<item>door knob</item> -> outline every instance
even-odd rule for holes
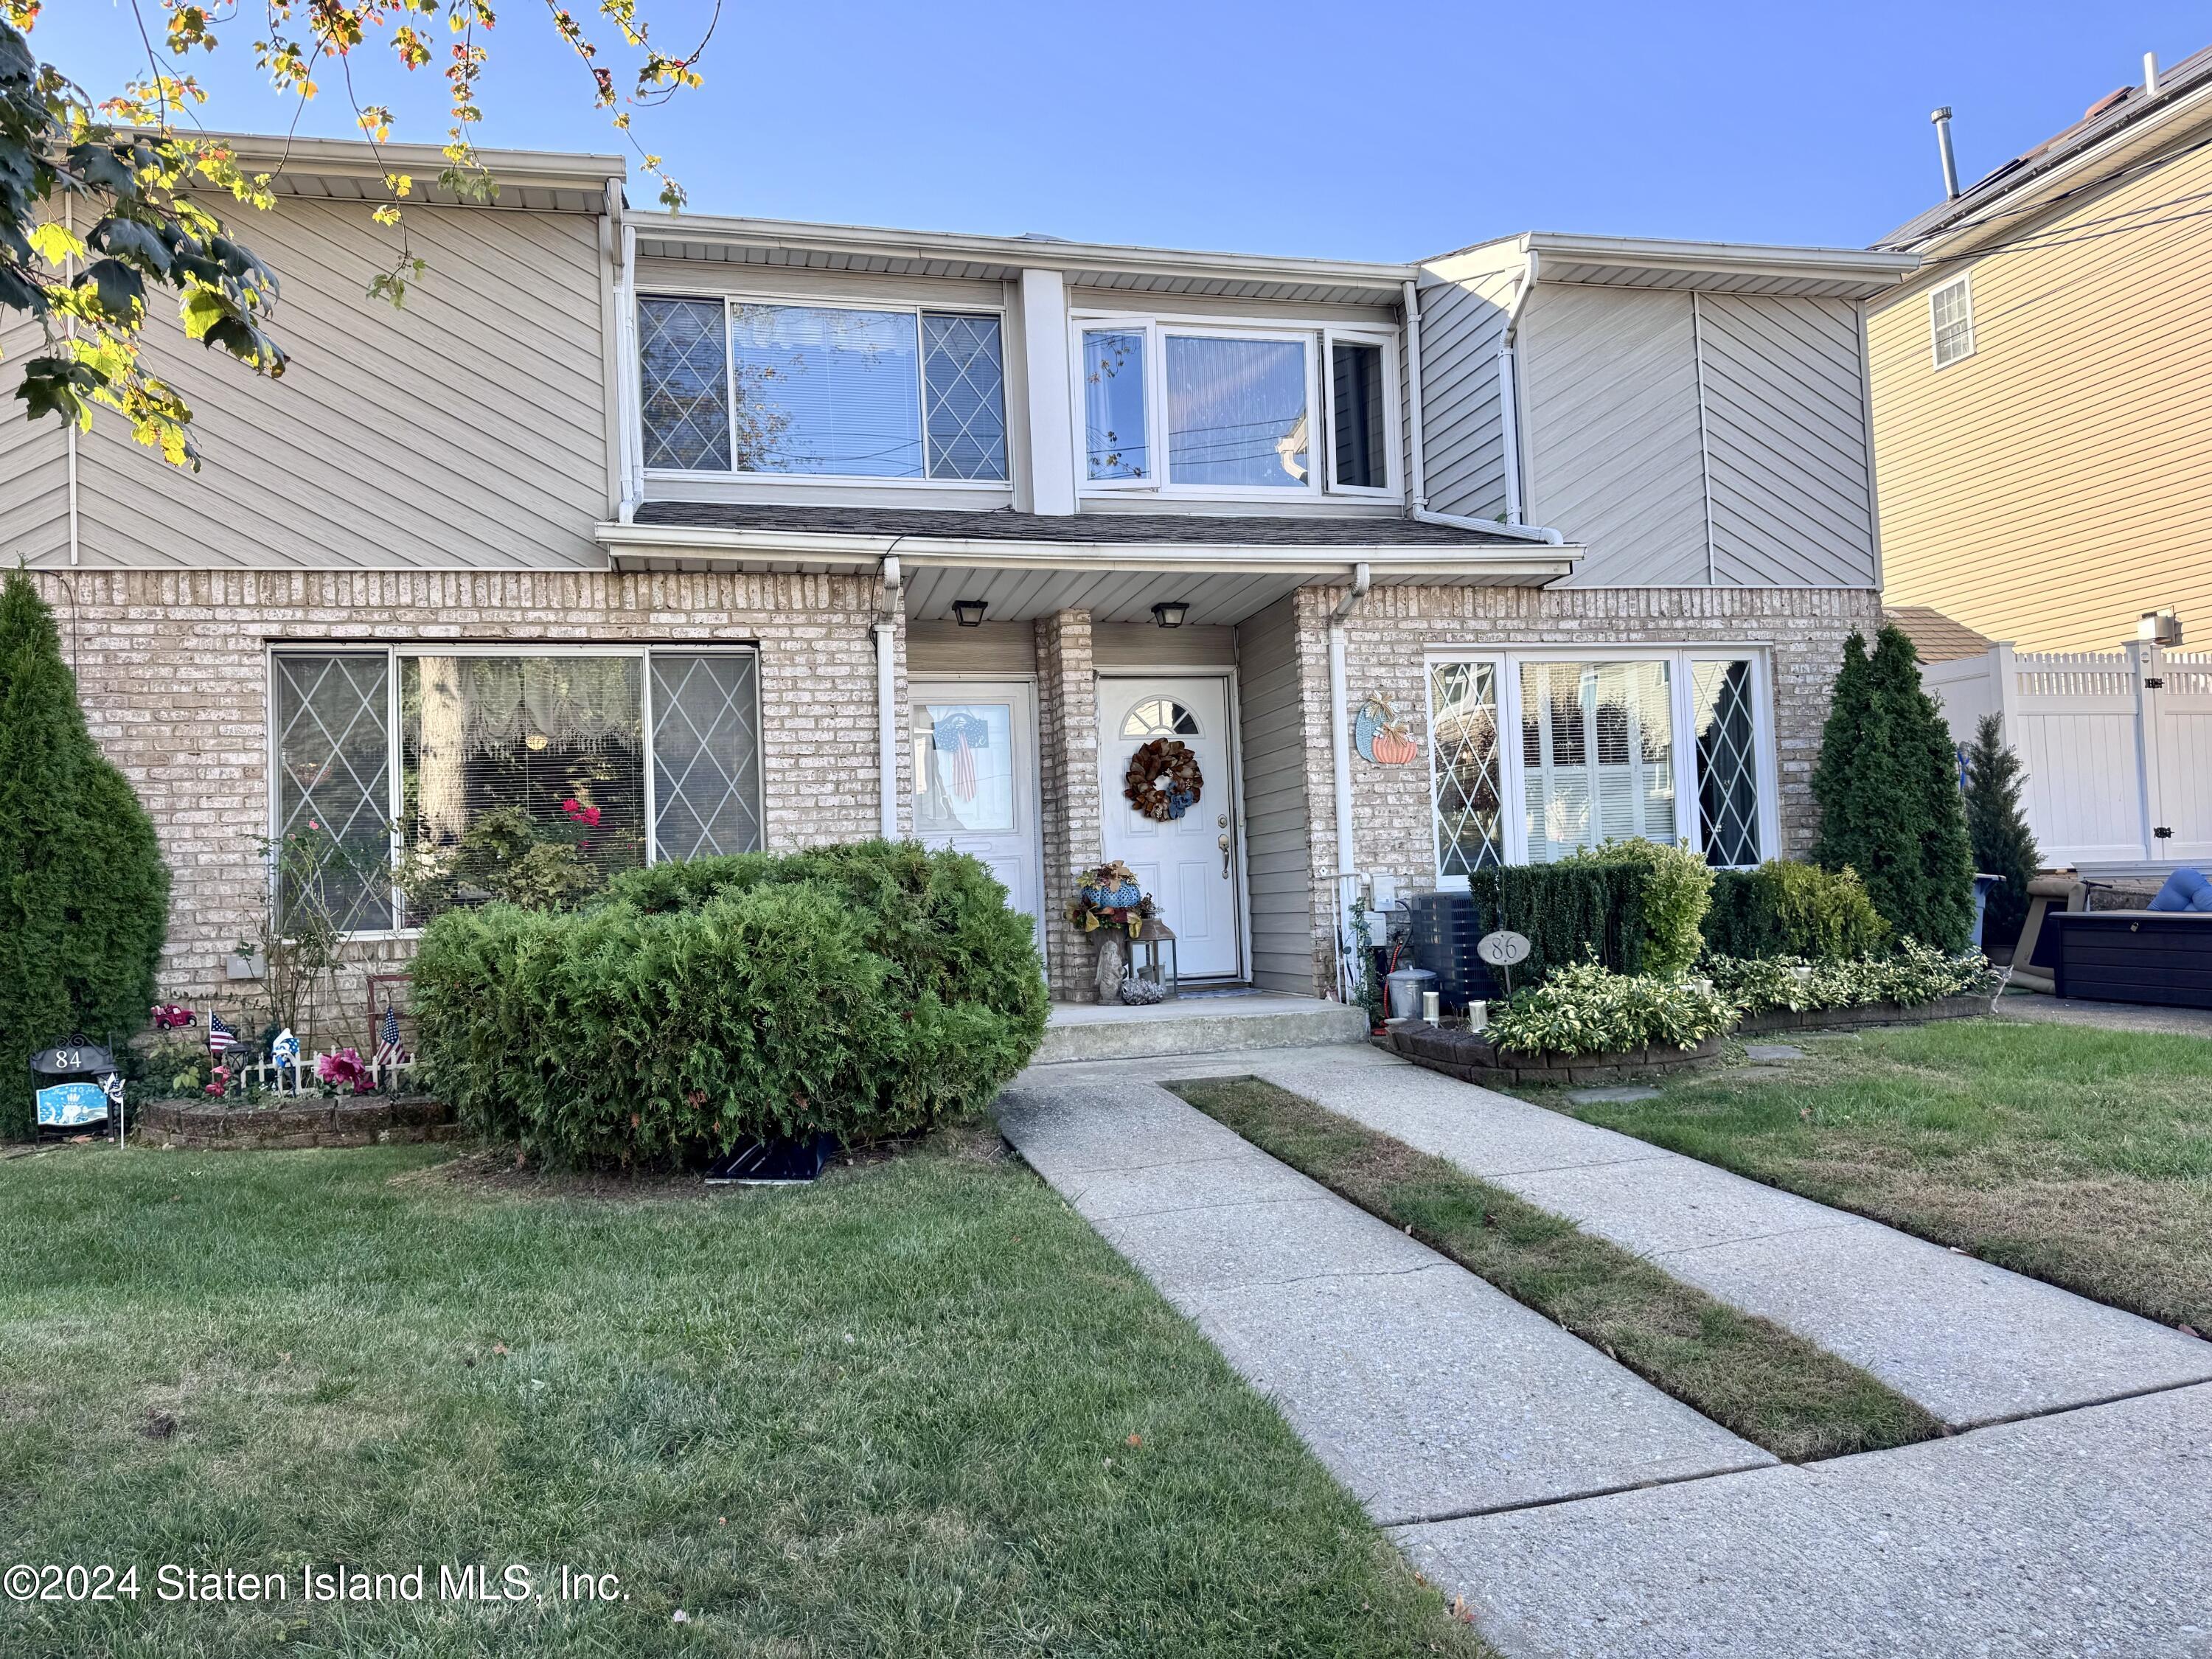
[[[1218,843],[1223,860],[1222,875],[1225,880],[1231,876],[1231,841],[1227,833],[1218,836]]]

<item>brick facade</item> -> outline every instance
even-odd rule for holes
[[[1067,611],[1038,619],[1035,624],[1038,696],[1044,915],[1048,982],[1054,999],[1079,1001],[1094,1000],[1094,945],[1065,915],[1075,872],[1103,860],[1099,771],[1097,709],[1091,617],[1088,611]]]
[[[159,984],[163,995],[232,1010],[257,988],[223,979],[223,957],[258,926],[258,840],[269,833],[267,648],[273,644],[464,641],[544,645],[587,642],[755,642],[759,647],[765,840],[771,849],[873,837],[880,830],[873,623],[878,587],[872,579],[792,574],[557,573],[31,572],[55,611],[94,737],[130,779],[154,818],[174,878],[169,932]],[[356,945],[362,967],[403,960],[412,948],[404,940]],[[911,799],[910,755],[901,749],[898,798]],[[899,706],[906,696],[902,629],[897,660]],[[357,1042],[365,1012],[335,1035]],[[367,1006],[347,989],[343,1008]]]
[[[1802,857],[1818,830],[1810,784],[1844,643],[1854,629],[1870,635],[1881,624],[1879,595],[1871,590],[1800,588],[1559,588],[1393,586],[1373,589],[1346,622],[1346,698],[1352,708],[1378,692],[1404,714],[1421,758],[1392,768],[1352,760],[1355,851],[1362,872],[1395,874],[1419,891],[1435,884],[1424,653],[1434,647],[1482,648],[1519,644],[1589,645],[1596,654],[1607,645],[1759,645],[1770,647],[1782,854]],[[1297,596],[1297,646],[1305,704],[1307,796],[1317,829],[1311,837],[1316,994],[1327,995],[1334,983],[1334,848],[1327,646],[1327,623],[1343,588],[1306,588]]]

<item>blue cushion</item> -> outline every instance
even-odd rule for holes
[[[2149,901],[2148,908],[2158,912],[2212,911],[2212,882],[2196,868],[2184,867],[2173,871],[2158,893]]]

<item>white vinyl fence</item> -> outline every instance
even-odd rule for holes
[[[2023,793],[2030,826],[2045,866],[2212,864],[2212,653],[2176,652],[2142,643],[2113,653],[2027,653],[2000,643],[1981,657],[1922,665],[1922,684],[1941,702],[1956,743],[1970,744],[1980,717],[1996,711],[2027,775]]]

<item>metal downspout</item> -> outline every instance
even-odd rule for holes
[[[1417,281],[1409,278],[1402,283],[1407,356],[1409,497],[1415,519],[1426,510],[1424,440],[1421,321]]]
[[[1328,657],[1334,813],[1339,992],[1347,1002],[1355,994],[1358,981],[1356,946],[1349,938],[1352,908],[1359,895],[1355,842],[1345,619],[1361,605],[1371,585],[1370,568],[1363,562],[1353,566],[1352,586],[1336,605],[1328,625]]]
[[[897,787],[898,738],[896,723],[895,653],[901,579],[900,567],[895,556],[886,555],[882,562],[878,616],[872,626],[876,650],[879,771],[879,830],[884,840],[897,840],[899,834]]]
[[[1533,250],[1528,252],[1523,278],[1507,313],[1498,359],[1501,445],[1507,524],[1522,524],[1524,513],[1517,416],[1518,381],[1516,343],[1522,313],[1540,278],[1540,256]]]

